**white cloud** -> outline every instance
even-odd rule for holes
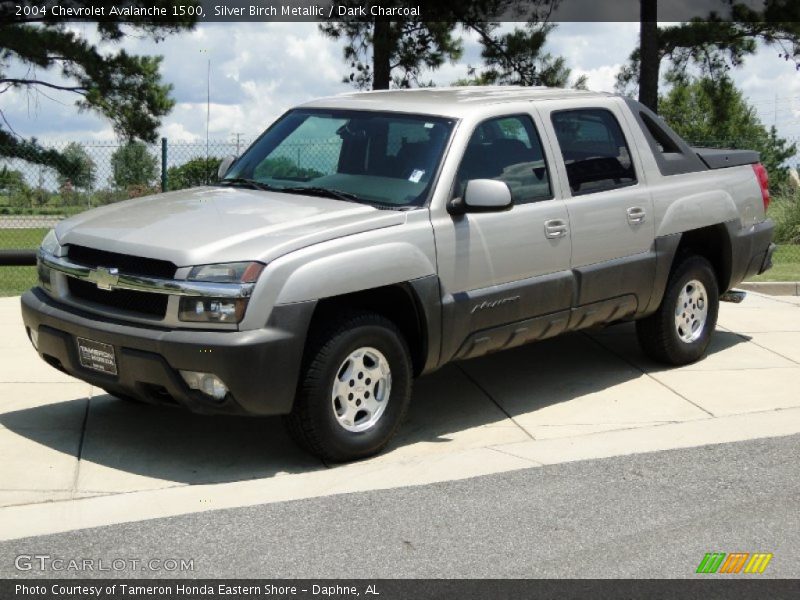
[[[311,98],[330,95],[353,89],[340,80],[349,71],[342,57],[342,43],[325,38],[314,23],[217,23],[201,24],[193,31],[169,37],[159,44],[142,37],[127,37],[120,46],[132,53],[163,55],[162,78],[173,85],[174,110],[164,119],[160,134],[174,140],[205,140],[206,126],[207,60],[211,60],[211,111],[208,134],[214,139],[229,140],[233,133],[242,132],[250,140],[285,110]],[[613,91],[615,75],[638,41],[638,23],[560,23],[549,37],[546,51],[566,57],[574,78],[586,74],[590,90]],[[10,90],[1,96],[3,111],[19,134],[47,140],[109,140],[115,137],[107,121],[92,113],[78,113],[72,95],[51,91],[33,96]],[[734,78],[755,105],[766,125],[775,122],[782,134],[800,138],[800,76],[791,65],[778,58],[775,48],[761,48],[755,56],[746,58],[745,67],[733,71]],[[480,46],[474,33],[457,32],[462,38],[464,50],[461,60],[422,75],[422,81],[431,79],[438,85],[448,85],[467,74],[467,65],[480,66]],[[93,25],[72,23],[68,28],[96,43],[97,35]],[[508,31],[517,24],[504,24]]]
[[[612,65],[606,65],[591,69],[586,70],[579,68],[573,68],[572,77],[574,79],[584,75],[587,77],[587,88],[594,91],[613,92],[616,81],[616,76],[621,66],[620,64],[614,64]]]
[[[748,57],[743,68],[733,72],[733,78],[749,100],[755,107],[764,125],[776,125],[781,135],[800,141],[800,73],[795,68],[794,63],[778,58],[778,48],[762,46],[756,56]]]

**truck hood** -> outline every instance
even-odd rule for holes
[[[61,245],[74,244],[130,255],[168,260],[180,267],[207,263],[259,260],[267,262],[289,252],[314,244],[340,237],[405,223],[405,213],[319,197],[225,187],[202,187],[129,200],[91,210],[60,222],[56,228],[56,234]]]

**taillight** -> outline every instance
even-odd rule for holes
[[[769,181],[768,173],[765,167],[760,162],[752,165],[758,181],[761,191],[764,208],[765,212],[768,208],[770,202]]]

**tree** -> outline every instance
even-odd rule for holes
[[[498,33],[499,23],[475,23],[471,28],[478,33],[480,42],[483,47],[482,54],[485,67],[482,71],[469,67],[469,77],[456,83],[470,85],[510,85],[562,87],[569,85],[571,71],[567,66],[564,57],[555,57],[548,53],[542,53],[549,33],[557,26],[551,23],[532,21],[507,33]],[[586,89],[586,76],[581,76],[573,84],[573,88]]]
[[[167,176],[169,190],[176,190],[205,185],[209,183],[213,183],[217,181],[217,172],[222,159],[215,157],[196,157],[179,166],[168,167]]]
[[[22,171],[9,169],[7,166],[3,166],[0,170],[0,193],[7,194],[11,194],[21,190],[25,190],[28,188]]]
[[[353,83],[358,89],[389,89],[392,82],[398,87],[408,87],[417,82],[422,68],[435,69],[448,60],[455,60],[460,57],[462,49],[461,42],[453,36],[456,23],[440,21],[429,22],[413,17],[407,19],[391,20],[376,17],[371,20],[359,20],[355,19],[320,24],[320,32],[334,40],[345,39],[344,56],[351,69],[344,81]],[[365,4],[360,0],[352,0],[351,4]]]
[[[70,142],[64,149],[62,153],[64,157],[68,160],[70,164],[74,164],[75,168],[70,173],[59,173],[58,180],[60,188],[64,186],[69,182],[74,188],[78,188],[86,190],[90,189],[94,186],[95,178],[95,164],[82,145],[76,142]]]
[[[270,158],[263,161],[255,168],[254,176],[258,178],[293,179],[303,181],[320,177],[325,173],[309,167],[300,167],[293,159],[283,156],[279,156],[274,158]]]
[[[159,71],[161,57],[135,56],[121,50],[108,50],[129,32],[150,37],[159,42],[165,35],[193,27],[195,18],[187,16],[173,17],[173,6],[188,3],[177,0],[129,0],[125,6],[137,9],[163,8],[168,16],[156,22],[146,16],[108,16],[96,25],[101,43],[93,43],[69,26],[65,20],[53,12],[51,2],[44,15],[38,11],[27,16],[17,16],[17,3],[0,0],[0,97],[11,90],[28,90],[35,94],[44,89],[75,94],[77,109],[96,112],[109,119],[120,138],[155,142],[161,118],[170,111],[174,103],[169,94],[172,86],[162,83]],[[0,108],[0,156],[11,157],[53,167],[67,178],[74,169],[80,169],[79,156],[42,148],[35,139],[27,140],[16,134]],[[78,11],[96,7],[94,0],[68,0],[69,8]],[[188,0],[194,5],[199,0]]]
[[[150,186],[157,177],[157,159],[149,152],[147,147],[143,142],[133,141],[119,147],[111,156],[112,180],[113,185],[121,189],[125,189],[135,186]]]
[[[668,94],[660,99],[661,115],[678,134],[694,145],[752,149],[761,152],[761,161],[769,172],[771,185],[778,187],[788,180],[788,168],[783,164],[797,153],[797,147],[778,137],[775,127],[766,128],[758,119],[755,109],[747,103],[742,94],[728,76],[716,80],[706,77],[687,82],[683,80],[675,82]]]
[[[430,85],[419,80],[423,69],[436,69],[449,60],[457,60],[462,54],[461,40],[455,35],[458,28],[482,32],[491,38],[499,25],[490,18],[501,16],[537,24],[560,0],[440,0],[434,5],[426,6],[425,20],[413,15],[388,19],[379,16],[368,19],[357,17],[347,18],[339,22],[319,25],[321,32],[332,39],[345,40],[344,57],[350,68],[350,73],[343,79],[361,89],[388,89],[393,85],[397,87],[410,87],[414,85]],[[343,7],[364,7],[370,15],[372,6],[396,7],[402,10],[414,9],[418,3],[411,0],[385,0],[377,3],[372,0],[348,0],[337,4]],[[504,40],[498,40],[497,49]]]
[[[657,26],[657,0],[640,0],[640,45],[631,54],[628,64],[621,69],[617,79],[617,90],[631,94],[637,87],[640,102],[657,111],[660,69],[663,62],[668,59],[670,66],[667,75],[673,79],[686,77],[689,66],[696,66],[703,76],[720,77],[732,68],[741,66],[747,56],[756,52],[759,42],[778,47],[777,57],[786,60],[794,60],[799,71],[800,47],[800,3],[789,0],[766,0],[763,11],[754,10],[736,0],[723,0],[731,7],[730,20],[725,20],[713,13],[706,19],[695,19],[686,23],[661,27]]]

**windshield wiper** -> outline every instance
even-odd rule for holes
[[[361,203],[370,203],[370,201],[348,192],[328,188],[313,186],[305,187],[301,186],[282,188],[279,191],[287,193],[306,194],[326,197],[345,201]]]
[[[414,207],[399,206],[378,201],[369,200],[352,193],[334,189],[315,186],[278,187],[247,178],[231,178],[218,181],[220,185],[224,184],[235,185],[247,185],[254,189],[266,191],[273,191],[292,194],[304,194],[325,197],[343,201],[352,202],[369,205],[378,208],[382,208],[396,210],[401,210]]]
[[[229,179],[223,179],[218,182],[221,185],[227,184],[230,185],[245,185],[249,186],[253,189],[264,191],[279,191],[281,188],[271,186],[253,179],[245,178],[231,178]]]

